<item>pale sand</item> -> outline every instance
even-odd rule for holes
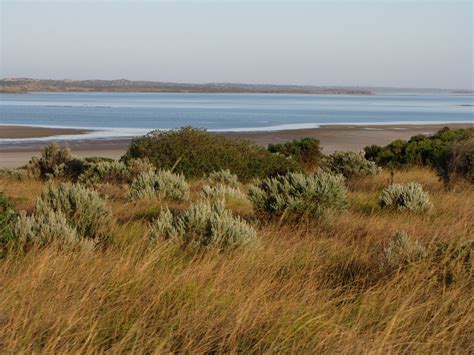
[[[406,140],[417,134],[431,134],[446,126],[453,128],[474,128],[474,123],[469,124],[439,124],[417,125],[368,125],[364,126],[348,125],[342,125],[324,126],[314,129],[291,130],[266,132],[236,132],[218,133],[233,138],[242,138],[250,140],[262,145],[267,145],[271,143],[281,143],[289,140],[310,137],[319,139],[325,153],[331,153],[337,150],[344,150],[361,151],[365,146],[374,144],[385,145],[396,139],[402,139]],[[66,142],[77,157],[102,156],[116,159],[122,156],[126,151],[131,139],[112,139],[108,140],[80,140]],[[40,148],[48,143],[42,142],[32,143],[0,144],[0,167],[5,168],[19,167],[27,163],[32,156],[39,155]],[[81,134],[85,131],[71,130],[67,133],[59,132],[55,129],[13,126],[0,126],[0,138],[40,137],[51,136],[59,134]],[[9,137],[5,137],[7,130],[11,133]]]

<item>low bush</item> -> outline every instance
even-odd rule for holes
[[[103,240],[108,236],[111,219],[111,212],[104,201],[96,191],[87,188],[80,184],[75,184],[65,183],[56,187],[50,184],[43,190],[36,203],[36,212],[47,217],[50,211],[63,213],[72,227],[76,229],[78,234],[82,237],[98,240]]]
[[[247,196],[243,192],[238,189],[227,186],[221,184],[214,186],[204,186],[200,195],[205,199],[212,201],[218,201],[222,200],[226,202],[247,200]]]
[[[365,158],[363,153],[358,153],[347,151],[339,151],[332,154],[327,157],[327,166],[332,172],[337,174],[341,174],[347,178],[374,175],[380,172],[381,169],[372,161],[370,161]]]
[[[154,172],[156,171],[156,168],[150,163],[149,159],[145,158],[140,158],[136,159],[131,159],[127,161],[127,166],[131,176],[134,177],[140,175],[141,173]]]
[[[35,213],[29,217],[23,212],[19,217],[15,225],[14,230],[15,241],[21,248],[26,249],[33,246],[39,247],[55,243],[62,248],[69,249],[73,249],[78,248],[92,250],[95,244],[90,240],[86,240],[80,237],[76,229],[69,223],[67,218],[62,211],[54,211],[51,209],[44,209]]]
[[[442,160],[435,166],[438,174],[446,184],[448,184],[460,179],[463,179],[472,183],[474,183],[474,138],[462,140],[455,143],[450,147]]]
[[[307,216],[315,218],[326,217],[337,211],[344,209],[347,205],[346,189],[343,175],[336,175],[319,170],[315,173],[310,175],[306,175],[298,173],[293,173],[282,176],[267,178],[263,180],[249,189],[249,196],[254,205],[255,210],[261,214],[265,214],[284,217],[295,217],[299,219]]]
[[[133,200],[143,198],[153,199],[157,198],[165,200],[171,200],[179,202],[186,200],[189,195],[189,187],[183,175],[179,174],[174,174],[169,171],[159,171],[156,173],[152,171],[142,173],[135,178],[130,186],[129,197]]]
[[[383,190],[379,198],[379,203],[382,208],[388,208],[400,210],[407,210],[415,212],[426,212],[432,209],[433,206],[429,198],[428,193],[424,191],[422,185],[412,182],[405,184],[392,184]]]
[[[280,144],[271,144],[268,146],[268,150],[273,153],[283,154],[284,156],[293,158],[307,169],[313,169],[319,167],[321,163],[323,156],[320,145],[320,141],[313,138],[308,137],[288,142]]]
[[[148,158],[155,167],[166,170],[171,170],[183,174],[187,177],[203,177],[217,170],[228,170],[239,177],[243,182],[252,178],[286,173],[290,171],[296,171],[301,169],[300,165],[292,159],[276,154],[272,154],[264,148],[247,141],[236,139],[231,139],[221,135],[211,134],[205,131],[189,127],[185,127],[178,130],[152,132],[146,136],[134,139],[122,159],[125,163],[134,158]]]
[[[121,184],[131,182],[132,176],[127,165],[122,162],[116,161],[111,162],[100,162],[96,164],[91,165],[86,171],[79,176],[78,182],[85,184],[110,183],[117,183]]]
[[[233,174],[227,169],[226,170],[214,171],[209,174],[206,180],[209,184],[214,185],[220,184],[227,185],[238,185],[239,181],[237,175]]]
[[[451,146],[456,142],[466,140],[474,137],[474,129],[460,129],[452,130],[446,127],[431,136],[423,135],[419,135],[413,136],[409,141],[396,140],[384,147],[375,145],[364,148],[365,152],[365,157],[379,165],[394,168],[417,165],[436,167],[442,165]]]
[[[398,268],[404,267],[425,257],[427,254],[426,250],[417,240],[410,238],[406,232],[400,231],[393,235],[384,251],[384,260],[383,264],[391,268],[397,269]]]
[[[210,248],[227,249],[234,249],[250,245],[255,243],[257,239],[256,231],[248,224],[238,217],[234,217],[229,210],[226,210],[222,202],[211,203],[208,201],[202,201],[192,205],[180,215],[175,218],[167,208],[161,212],[158,217],[151,226],[150,239],[155,242],[161,238],[167,240],[172,240],[185,248],[194,249]]]
[[[85,161],[74,157],[68,147],[61,147],[54,143],[47,146],[43,149],[40,158],[33,157],[26,167],[30,175],[38,178],[47,179],[53,177],[65,177],[75,181],[79,176],[79,175],[85,171],[88,165]]]

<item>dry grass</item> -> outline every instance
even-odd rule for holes
[[[383,249],[395,231],[404,230],[427,248],[434,248],[439,241],[455,245],[472,239],[474,232],[474,189],[468,186],[446,191],[433,173],[427,170],[412,170],[395,174],[395,182],[417,181],[425,185],[435,207],[433,212],[422,215],[381,211],[377,204],[378,192],[390,183],[389,173],[350,182],[350,210],[328,223],[277,226],[274,222],[253,222],[259,229],[260,246],[256,249],[227,253],[209,252],[194,255],[164,242],[151,251],[147,247],[146,238],[148,223],[165,203],[157,201],[127,202],[120,188],[106,187],[102,191],[114,195],[108,200],[117,222],[113,227],[114,237],[107,249],[90,254],[66,252],[53,247],[33,250],[23,255],[11,254],[0,262],[0,346],[3,352],[163,352],[168,351],[195,352],[370,352],[374,353],[401,352],[472,353],[474,349],[474,287],[472,259],[466,272],[460,271],[464,264],[457,264],[452,267],[453,278],[448,281],[443,277],[445,269],[429,260],[423,260],[405,269],[388,271],[381,266]],[[41,189],[41,183],[30,181],[20,182],[0,181],[0,187],[8,196],[20,198],[17,209],[28,209]],[[199,182],[193,182],[192,199],[197,195]],[[170,208],[183,209],[187,204],[167,204]]]

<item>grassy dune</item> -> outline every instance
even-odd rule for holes
[[[191,253],[165,241],[150,249],[147,239],[149,224],[165,204],[177,210],[186,208],[189,202],[130,201],[126,196],[126,188],[115,185],[97,185],[113,212],[112,238],[106,248],[89,253],[64,251],[53,245],[34,249],[24,254],[10,253],[0,261],[0,346],[3,351],[48,352],[159,352],[170,351],[193,352],[389,352],[441,352],[468,353],[474,351],[474,287],[472,259],[450,261],[447,253],[439,259],[425,258],[404,268],[390,269],[384,266],[383,251],[395,231],[404,230],[429,250],[434,250],[442,243],[454,247],[473,240],[474,228],[474,190],[472,185],[460,184],[447,191],[432,170],[417,168],[395,173],[394,182],[419,181],[430,195],[435,209],[427,215],[380,210],[377,196],[390,182],[390,173],[348,180],[350,208],[326,222],[282,223],[256,220],[251,204],[231,204],[232,211],[246,219],[257,229],[259,244],[253,248],[224,252],[212,251]],[[36,180],[20,181],[3,176],[0,181],[0,190],[14,202],[16,210],[31,211],[44,183]],[[191,181],[191,201],[196,199],[203,181]]]

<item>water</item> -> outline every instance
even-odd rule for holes
[[[407,94],[365,96],[331,95],[209,94],[153,93],[30,93],[26,94],[0,94],[0,125],[23,125],[57,127],[90,128],[99,130],[86,137],[95,138],[120,137],[140,135],[154,129],[170,129],[189,125],[215,131],[257,131],[286,129],[309,128],[332,124],[378,124],[474,122],[474,96],[459,95]]]

